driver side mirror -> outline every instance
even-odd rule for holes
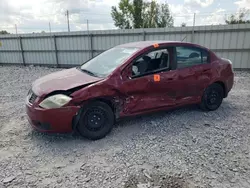
[[[121,74],[122,80],[127,80],[131,78],[132,76],[132,65],[131,64],[129,65],[123,70]]]

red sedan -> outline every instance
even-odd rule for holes
[[[227,96],[233,85],[234,79],[231,60],[221,58],[207,48],[195,44],[180,42],[158,41],[144,41],[119,45],[104,52],[78,67],[64,70],[43,77],[35,81],[27,96],[26,109],[29,121],[34,128],[43,132],[69,132],[76,130],[85,137],[93,140],[102,138],[108,134],[112,129],[116,119],[128,116],[143,114],[150,112],[170,109],[185,105],[194,104],[198,104],[204,110],[210,111],[215,110],[221,105],[223,99]]]

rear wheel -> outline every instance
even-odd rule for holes
[[[209,111],[213,111],[219,108],[223,100],[224,92],[222,86],[216,83],[215,83],[211,85],[204,91],[204,92],[200,106],[201,109],[204,110]]]
[[[79,122],[77,128],[79,132],[83,137],[93,140],[97,140],[102,138],[106,136],[112,130],[114,123],[114,114],[110,106],[103,102],[97,101],[92,103],[85,107],[83,107],[84,109]]]

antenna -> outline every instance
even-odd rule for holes
[[[186,39],[187,35],[180,41],[182,42]]]

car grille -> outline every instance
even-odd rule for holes
[[[28,101],[29,99],[29,103],[33,104],[37,98],[38,97],[34,94],[35,93],[31,91],[29,97]]]

